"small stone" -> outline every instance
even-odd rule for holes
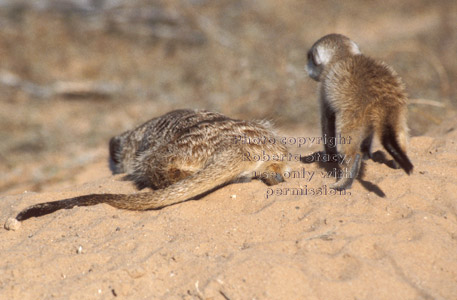
[[[143,277],[147,272],[144,268],[136,266],[137,267],[130,268],[132,269],[127,270],[128,276],[129,274],[131,278],[135,279]]]
[[[21,225],[21,222],[14,218],[7,218],[9,219],[5,222],[4,227],[7,230],[11,230],[15,231],[19,229]]]

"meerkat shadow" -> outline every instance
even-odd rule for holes
[[[334,172],[336,168],[337,170],[338,168],[338,164],[337,160],[333,161],[322,160],[322,157],[325,157],[325,152],[323,151],[318,151],[308,155],[300,158],[300,161],[305,164],[317,163],[319,168],[323,169],[327,172]]]
[[[388,159],[386,155],[383,151],[379,150],[373,153],[371,158],[374,162],[388,166],[390,168],[394,169],[398,169],[400,168],[398,164],[392,159]],[[358,179],[361,184],[365,188],[369,191],[373,192],[377,195],[382,198],[386,197],[385,193],[377,186],[376,185],[362,179],[364,171],[364,164],[362,164]]]
[[[307,164],[318,162],[318,167],[323,169],[327,172],[332,172],[332,174],[339,169],[338,161],[322,161],[317,158],[322,156],[324,151],[318,151],[311,154],[300,159],[302,163]],[[357,178],[356,178],[365,189],[376,194],[378,196],[382,198],[386,197],[385,193],[380,189],[377,185],[370,182],[362,179],[364,175],[365,171],[365,164],[362,162]],[[390,161],[386,158],[385,154],[381,151],[376,151],[372,157],[373,161],[380,163],[384,163],[390,167],[395,168],[395,162]]]
[[[384,152],[380,150],[378,150],[372,154],[372,160],[377,163],[384,164],[390,168],[395,169],[399,169],[400,167],[393,159],[389,160]]]
[[[363,179],[363,178],[365,171],[365,163],[362,162],[357,178],[356,178],[365,189],[376,194],[379,197],[384,198],[387,196],[386,195],[377,185]]]

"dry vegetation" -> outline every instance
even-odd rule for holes
[[[363,52],[391,63],[404,79],[411,98],[410,125],[412,135],[421,135],[457,107],[457,40],[457,1],[406,0],[401,2],[389,0],[380,2],[357,0],[336,2],[332,1],[221,0],[123,1],[31,1],[2,1],[0,9],[0,193],[8,194],[30,190],[39,191],[52,182],[70,178],[85,164],[106,154],[105,149],[109,137],[171,109],[187,107],[216,110],[237,118],[270,118],[283,127],[316,128],[317,110],[315,85],[303,71],[307,49],[318,37],[331,32],[344,33],[358,42]]]

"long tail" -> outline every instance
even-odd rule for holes
[[[93,194],[55,201],[36,204],[25,209],[16,216],[16,220],[21,221],[34,217],[46,215],[62,209],[70,209],[76,206],[90,206],[105,203],[117,208],[131,210],[143,210],[158,209],[170,205],[192,199],[196,197],[234,180],[241,174],[244,169],[242,164],[237,164],[229,169],[216,163],[212,164],[190,176],[171,185],[166,188],[146,193],[128,194]]]
[[[211,191],[238,178],[241,173],[246,170],[246,165],[240,162],[231,166],[226,166],[216,162],[209,165],[188,177],[181,180],[163,189],[157,190],[151,193],[143,193],[127,195],[125,199],[113,198],[108,198],[105,202],[117,208],[133,210],[144,210],[157,209],[195,198],[201,195]]]
[[[390,124],[384,127],[381,139],[381,142],[387,151],[408,175],[412,172],[413,166],[406,154],[402,149],[398,143],[394,129]]]
[[[115,194],[93,194],[89,195],[82,196],[61,200],[49,202],[41,203],[31,206],[23,210],[16,216],[16,220],[21,221],[34,217],[37,217],[49,214],[62,209],[70,209],[76,206],[90,206],[106,202],[106,198],[123,198],[127,195]]]

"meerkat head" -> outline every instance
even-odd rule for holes
[[[357,44],[344,35],[338,34],[329,34],[317,40],[308,52],[307,57],[308,61],[305,68],[311,78],[317,81],[320,81],[323,70],[330,63],[342,58],[349,56],[362,54]]]

